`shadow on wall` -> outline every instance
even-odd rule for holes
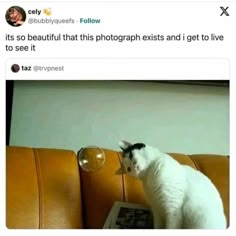
[[[64,91],[66,89],[76,89],[82,87],[85,89],[97,90],[107,90],[107,89],[115,91],[117,90],[120,91],[120,90],[130,92],[132,88],[136,91],[140,90],[140,92],[161,93],[173,93],[178,94],[180,93],[184,95],[187,94],[196,94],[201,95],[206,93],[214,95],[228,95],[229,91],[229,82],[222,82],[223,86],[208,86],[213,83],[207,81],[203,81],[194,83],[190,81],[144,81],[122,81],[102,80],[98,81],[94,80],[90,81],[84,80],[72,80],[68,81],[64,80],[62,81],[16,81],[18,87],[22,85],[25,88],[29,87],[30,88],[35,85],[38,88],[47,89],[51,89],[51,88]],[[152,86],[149,84],[152,83]]]

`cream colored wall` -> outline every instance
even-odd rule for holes
[[[108,81],[16,81],[14,95],[10,144],[15,145],[72,149],[76,151],[85,145],[95,145],[118,150],[117,142],[122,138],[134,142],[142,142],[154,145],[166,152],[197,153],[208,153],[229,154],[229,93],[228,88],[203,86],[176,85],[142,82]]]

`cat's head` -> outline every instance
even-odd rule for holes
[[[119,145],[122,150],[123,151],[122,156],[121,168],[116,171],[116,174],[127,174],[136,177],[141,177],[141,175],[146,169],[149,163],[148,155],[149,147],[149,146],[142,143],[138,143],[132,144],[129,142],[125,141],[121,141],[120,140]]]

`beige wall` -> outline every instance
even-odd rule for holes
[[[228,88],[203,86],[162,84],[158,83],[113,81],[16,81],[14,96],[10,145],[62,148],[71,149],[76,151],[81,147],[88,145],[95,145],[118,150],[117,142],[121,139],[151,144],[166,152],[201,153],[208,153],[229,154],[229,93]]]

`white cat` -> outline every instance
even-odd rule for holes
[[[168,155],[159,151],[157,148],[140,143],[132,144],[125,141],[120,141],[119,145],[123,152],[123,158],[121,167],[115,174],[127,174],[138,178],[142,181],[144,189],[153,212],[155,228],[178,229],[226,229],[226,219],[221,198],[216,188],[209,178],[200,172],[188,166],[179,164],[175,159]]]

